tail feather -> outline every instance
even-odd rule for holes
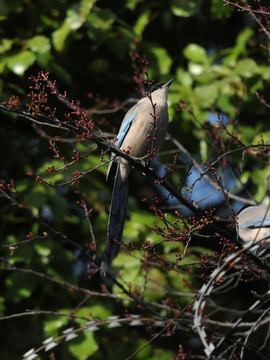
[[[126,209],[128,197],[128,180],[123,181],[120,175],[120,164],[118,164],[117,167],[115,179],[112,196],[111,206],[109,216],[107,233],[106,240],[106,245],[103,259],[101,267],[101,271],[103,275],[106,273],[107,269],[110,264],[112,259],[116,257],[120,249],[120,247],[123,231],[125,221]]]

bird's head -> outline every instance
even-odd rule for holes
[[[157,83],[151,86],[151,93],[155,92],[156,90],[168,88],[170,86],[174,79],[169,80],[167,83],[161,84],[162,83]]]

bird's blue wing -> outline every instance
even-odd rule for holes
[[[242,227],[247,228],[253,228],[266,227],[270,227],[270,214],[267,214],[265,218],[261,217],[255,218],[251,220],[245,221]],[[264,218],[264,222],[263,220]]]
[[[133,121],[136,114],[136,109],[129,114],[127,112],[127,116],[124,122],[121,127],[119,132],[117,136],[117,141],[116,139],[115,145],[119,147],[121,146],[124,140],[124,139],[128,132],[131,126]]]
[[[114,145],[120,148],[131,126],[136,114],[136,105],[134,110],[132,107],[133,110],[129,110],[129,111],[124,118],[123,122],[121,126],[115,142]],[[107,180],[111,178],[115,172],[116,168],[115,163],[114,161],[109,164],[107,175]],[[115,155],[112,151],[111,156],[112,160],[115,156]]]

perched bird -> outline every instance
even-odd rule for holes
[[[173,80],[173,79],[164,84],[157,84],[152,87],[148,95],[143,98],[128,111],[123,120],[115,143],[121,150],[133,157],[138,158],[146,162],[158,154],[160,150],[166,135],[168,122],[168,106],[167,102],[168,96],[168,89]],[[131,170],[131,166],[128,160],[118,156],[114,156],[114,160],[111,163],[108,170],[107,178],[111,177],[112,169],[116,167],[115,179],[109,216],[106,240],[106,245],[100,271],[104,276],[112,259],[116,257],[120,249],[120,245],[122,237],[125,220],[126,208],[128,197],[128,177]]]
[[[270,241],[270,207],[262,205],[256,206],[250,206],[241,211],[239,214],[237,222],[237,228],[238,234],[241,239],[246,242],[253,241]]]

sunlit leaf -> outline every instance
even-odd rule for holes
[[[236,66],[235,69],[235,73],[243,77],[248,78],[249,78],[253,76],[257,73],[257,65],[254,60],[250,59],[244,59],[240,61],[239,61]]]
[[[98,351],[99,347],[99,346],[95,338],[95,336],[93,332],[85,332],[81,335],[83,335],[83,339],[82,341],[82,336],[78,339],[75,340],[77,341],[72,341],[69,345],[69,349],[76,359],[83,360],[89,359],[89,356],[93,355],[94,353]]]
[[[13,39],[2,39],[2,41],[0,43],[0,52],[1,54],[6,52],[11,49],[12,45],[13,45],[14,41]]]
[[[89,24],[91,27],[96,29],[105,31],[110,29],[112,25],[116,18],[115,14],[110,10],[108,9],[101,9],[94,11],[89,14],[87,20]]]
[[[79,316],[92,318],[90,317],[93,317],[102,320],[106,320],[111,314],[112,316],[110,309],[109,309],[104,305],[100,304],[96,304],[92,306],[86,306],[81,308],[77,311],[77,315]]]
[[[152,48],[151,46],[151,51],[154,55],[158,63],[159,67],[159,71],[161,75],[166,75],[170,72],[170,68],[172,63],[172,60],[165,48],[157,47],[153,46]]]
[[[186,58],[196,63],[203,63],[206,61],[207,57],[206,52],[203,47],[200,46],[196,44],[190,44],[184,49],[183,53]]]
[[[255,197],[256,201],[260,202],[263,197],[267,193],[267,189],[268,189],[270,185],[269,170],[268,168],[263,168],[265,169],[253,169],[252,173],[251,174],[251,178],[256,187]]]
[[[200,0],[173,0],[171,4],[171,9],[174,15],[181,17],[187,17],[191,16],[195,14],[197,10],[200,5]]]
[[[46,257],[50,255],[51,251],[50,247],[49,247],[44,244],[35,244],[34,247],[38,255]]]
[[[135,32],[136,36],[141,37],[142,34],[145,28],[149,21],[150,13],[150,11],[145,11],[147,12],[142,13],[140,17],[138,18],[136,23],[133,29],[134,29],[134,34]]]
[[[69,23],[66,21],[64,21],[61,27],[55,31],[52,35],[52,39],[54,46],[57,51],[62,51],[64,48],[66,39],[69,34],[71,30]]]
[[[28,40],[28,45],[33,52],[37,52],[41,54],[47,53],[50,49],[51,48],[50,41],[47,37],[43,36],[36,36]]]
[[[255,136],[253,141],[251,142],[257,144],[264,143],[268,145],[270,144],[270,131],[265,131],[260,133],[259,133]]]
[[[68,319],[64,316],[60,316],[62,317],[52,318],[49,320],[45,320],[44,323],[44,330],[47,336],[52,336],[56,337],[60,335],[60,329],[65,325],[67,325],[68,321]]]
[[[16,74],[19,75],[23,75],[26,70],[32,65],[33,65],[36,59],[35,55],[30,51],[27,50],[20,52],[10,57],[7,63],[7,67]]]
[[[66,40],[70,33],[80,28],[84,23],[88,15],[96,1],[97,0],[81,0],[81,2],[68,9],[67,12],[66,18],[59,29],[55,30],[52,35],[52,38],[55,49],[60,52],[64,50]]]
[[[218,94],[218,88],[217,84],[214,83],[210,85],[202,85],[195,88],[194,95],[194,100],[196,104],[197,105],[203,108],[206,108],[212,105],[217,98]]]
[[[237,37],[235,46],[230,50],[229,55],[225,58],[224,62],[225,64],[234,65],[236,61],[240,55],[245,53],[248,40],[253,36],[254,32],[254,30],[249,27],[246,27]]]

